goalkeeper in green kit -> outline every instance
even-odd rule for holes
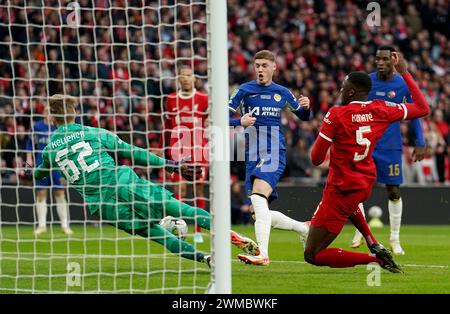
[[[193,245],[180,239],[159,225],[159,221],[165,216],[180,217],[206,229],[210,229],[210,214],[203,209],[194,207],[179,201],[173,197],[171,192],[147,180],[140,178],[129,166],[117,166],[111,155],[132,159],[138,165],[163,167],[170,172],[178,171],[185,179],[192,181],[202,173],[200,168],[161,158],[143,149],[124,142],[116,135],[104,129],[83,126],[75,122],[77,101],[74,97],[57,94],[50,98],[49,102],[51,121],[58,128],[52,135],[42,154],[42,163],[34,172],[34,176],[39,179],[47,177],[52,169],[57,169],[63,174],[69,185],[76,189],[84,199],[91,214],[97,216],[102,220],[130,234],[148,238],[165,246],[168,250],[185,258],[206,263],[210,266],[211,259],[209,255],[196,250]],[[260,249],[253,240],[231,231],[231,242],[248,253],[257,255]]]

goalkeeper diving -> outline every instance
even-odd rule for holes
[[[112,156],[132,159],[135,165],[163,167],[170,172],[177,172],[186,179],[192,181],[201,175],[201,168],[162,158],[143,149],[124,142],[116,135],[104,129],[84,126],[75,123],[77,101],[74,97],[57,94],[50,97],[49,104],[51,121],[57,128],[42,154],[42,162],[34,172],[35,178],[40,179],[50,176],[51,170],[57,169],[64,175],[69,185],[81,194],[91,214],[100,218],[101,222],[106,222],[132,235],[139,235],[163,245],[171,252],[188,259],[206,263],[210,266],[211,259],[210,255],[196,250],[193,245],[180,239],[157,223],[165,216],[180,217],[201,227],[209,230],[211,221],[209,213],[203,209],[191,206],[174,198],[172,193],[164,188],[140,177],[128,166],[117,166]],[[248,253],[257,255],[260,249],[253,240],[231,231],[231,242]]]

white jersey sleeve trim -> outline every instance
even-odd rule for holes
[[[402,106],[404,111],[404,115],[403,120],[406,120],[408,111],[406,106],[402,103],[401,102],[401,106]]]
[[[333,142],[333,140],[327,136],[325,135],[321,132],[319,132],[319,136],[320,136],[326,140],[330,142]]]
[[[288,105],[288,106],[292,112],[295,112],[300,110],[302,106],[300,103],[297,108],[293,108],[287,101]]]

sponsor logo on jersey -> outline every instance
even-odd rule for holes
[[[180,118],[181,123],[195,123],[193,124],[201,123],[201,118],[195,117],[184,117],[184,116]]]
[[[281,96],[279,94],[275,94],[274,96],[274,100],[278,102],[281,100]]]
[[[378,96],[384,96],[387,94],[385,92],[381,91],[377,91],[376,94]]]
[[[403,108],[401,104],[398,104],[393,102],[385,101],[386,106],[392,107],[396,107],[401,110],[403,110]]]
[[[395,91],[392,90],[388,92],[387,97],[390,98],[394,98],[396,95]]]
[[[270,100],[271,99],[271,95],[260,95],[261,100],[262,99],[266,99]]]
[[[49,138],[47,137],[39,137],[38,139],[38,143],[41,144],[47,145],[49,142]]]

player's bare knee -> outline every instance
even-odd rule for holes
[[[47,190],[43,189],[42,190],[38,190],[36,193],[36,197],[38,202],[45,202],[47,198]]]
[[[63,190],[56,190],[54,193],[55,197],[65,197],[65,191]]]
[[[394,201],[399,200],[401,196],[400,194],[400,190],[399,186],[386,186],[389,200]]]

